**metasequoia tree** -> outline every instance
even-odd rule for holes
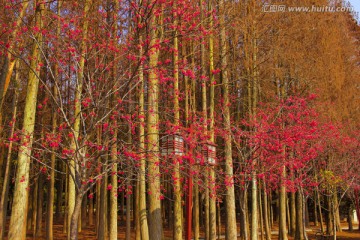
[[[162,16],[161,12],[157,14],[151,14],[149,25],[149,43],[150,47],[149,58],[148,83],[148,102],[147,125],[147,158],[149,179],[150,183],[148,187],[149,199],[149,225],[150,239],[154,240],[163,238],[163,230],[161,212],[160,192],[159,153],[159,133],[158,129],[159,119],[159,115],[158,111],[159,105],[159,77],[157,72],[157,68],[159,51],[159,42],[162,33],[161,28],[161,24]],[[157,6],[154,1],[149,4],[153,9],[153,11],[158,11],[162,9],[161,5]]]
[[[230,134],[231,130],[230,111],[229,88],[230,90],[227,69],[227,64],[228,64],[226,55],[227,51],[226,41],[225,18],[225,9],[224,0],[219,0],[219,9],[220,17],[219,15],[220,38],[220,62],[221,76],[223,91],[223,101],[224,128],[227,133],[225,137],[225,179],[227,187],[226,194],[226,239],[237,239],[236,219],[235,198],[234,186],[233,181],[233,170],[232,147],[232,140]],[[253,228],[258,229],[254,225]]]
[[[30,59],[27,90],[23,121],[22,134],[18,155],[18,165],[16,175],[14,197],[8,237],[10,239],[26,239],[26,226],[27,214],[29,177],[30,167],[30,156],[32,151],[32,147],[34,130],[37,99],[41,62],[41,52],[40,52],[42,41],[42,15],[44,7],[44,4],[35,2],[35,27],[37,30],[34,34],[34,39],[32,44],[31,61]]]
[[[91,2],[86,0],[84,7],[84,13],[82,27],[82,40],[80,43],[80,51],[79,68],[77,74],[77,78],[74,103],[75,105],[74,115],[75,119],[73,127],[73,136],[71,144],[70,151],[80,155],[86,152],[76,152],[78,149],[77,145],[78,145],[77,141],[79,137],[80,132],[81,116],[81,101],[83,88],[84,74],[84,69],[86,48],[86,44],[85,40],[87,37],[89,20],[87,14],[88,14]],[[68,239],[72,239],[76,238],[78,228],[77,223],[80,212],[81,200],[84,193],[84,189],[78,189],[78,193],[76,193],[76,183],[75,185],[76,177],[75,172],[78,167],[75,159],[71,159],[69,165],[69,172],[70,176],[69,181],[68,214]]]

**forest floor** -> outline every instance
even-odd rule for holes
[[[342,227],[343,231],[337,233],[337,240],[360,240],[360,231],[357,230],[358,224],[353,225],[355,230],[351,232],[347,230],[347,223],[343,222]],[[83,228],[79,235],[79,240],[95,240],[97,239],[94,226],[88,226]],[[54,240],[61,240],[66,239],[66,235],[63,231],[62,221],[55,221],[54,228]],[[315,235],[321,228],[311,225],[306,231],[308,235],[309,240],[317,239]],[[34,238],[34,237],[31,231],[28,231],[26,240],[45,240],[45,222],[42,226],[43,232],[42,230],[41,236]],[[118,229],[118,239],[121,240],[125,239],[125,227],[123,223]],[[172,240],[172,232],[167,228],[164,229],[165,240]],[[278,240],[277,229],[277,225],[272,230],[272,240]],[[225,239],[225,226],[222,226],[222,234],[220,239]],[[132,230],[131,239],[135,239],[135,232]],[[205,234],[202,232],[200,233],[201,239],[205,239],[201,237]],[[289,240],[293,240],[295,238],[289,237]],[[259,240],[261,237],[259,234]]]

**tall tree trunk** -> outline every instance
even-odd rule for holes
[[[295,240],[303,240],[305,239],[304,234],[304,229],[303,204],[302,194],[300,190],[297,190],[296,195],[296,225]]]
[[[295,192],[291,192],[290,195],[290,226],[289,233],[290,231],[290,236],[294,237],[295,236],[296,222],[296,209],[295,196]],[[315,207],[316,209],[316,206]]]
[[[215,77],[213,73],[214,69],[214,39],[212,31],[213,29],[213,19],[210,15],[209,22],[209,27],[211,32],[209,38],[209,64],[210,86],[210,103],[209,116],[210,124],[209,128],[210,132],[210,139],[211,143],[215,144],[215,130],[214,132],[215,118],[214,114],[215,108]],[[209,173],[211,197],[209,200],[209,230],[211,240],[216,239],[216,191],[215,182],[216,178],[215,173],[215,166],[210,166]],[[212,12],[213,8],[212,1],[208,1],[209,12]],[[225,65],[222,67],[226,67],[226,58],[224,61]],[[236,221],[235,223],[235,230],[236,228]],[[206,74],[206,71],[203,72]],[[226,45],[225,48],[226,51]]]
[[[313,201],[314,205],[313,212],[314,210],[314,226],[316,226],[317,228],[318,224],[318,217],[317,204],[315,192],[314,193],[314,197]]]
[[[63,194],[64,180],[64,174],[60,173],[58,178],[56,192],[56,218],[58,219],[63,217],[63,211],[62,207],[64,202]],[[64,166],[63,168],[64,164],[61,162],[59,162],[58,165],[59,169],[61,169],[61,171],[65,171]]]
[[[265,182],[264,183],[263,200],[264,211],[264,215],[265,231],[266,240],[271,240],[271,230],[269,225],[270,225],[269,215],[268,200],[266,189]]]
[[[286,240],[288,239],[287,235],[286,216],[286,187],[284,181],[286,172],[285,165],[282,168],[282,179],[280,184],[279,199],[279,240]]]
[[[127,192],[126,195],[126,235],[125,233],[126,240],[130,240],[131,236],[131,203],[132,197],[133,195]],[[131,185],[131,181],[130,180],[132,171],[130,169],[129,171],[129,175],[130,175],[127,180],[127,190],[130,190]]]
[[[342,232],[341,225],[340,217],[339,206],[337,193],[335,190],[334,197],[334,208],[336,224],[336,230],[340,232]]]
[[[42,225],[43,207],[44,190],[43,185],[44,187],[44,176],[41,174],[40,173],[38,180],[38,197],[36,210],[37,212],[36,225],[35,238],[40,237],[41,235],[42,229]]]
[[[75,204],[72,215],[70,225],[70,240],[78,240],[78,226],[79,214],[80,216],[82,202],[84,186],[83,184],[76,196],[75,200]]]
[[[331,196],[327,195],[329,196],[325,196],[327,212],[326,210],[326,227],[327,225],[326,233],[329,235],[333,233],[336,226],[333,225],[333,207],[332,200]]]
[[[111,146],[111,158],[112,162],[111,175],[111,184],[112,188],[110,194],[110,217],[109,221],[110,229],[109,239],[112,240],[116,240],[117,238],[117,224],[118,220],[117,207],[118,207],[117,200],[118,192],[117,165],[117,130],[116,121],[114,124],[114,132],[113,139],[114,141]]]
[[[26,227],[27,211],[28,197],[29,175],[30,156],[32,151],[31,146],[33,142],[33,134],[34,130],[37,96],[39,81],[39,68],[38,68],[40,61],[40,44],[42,41],[42,33],[40,31],[36,33],[33,43],[28,80],[27,92],[26,96],[24,112],[21,142],[19,148],[17,164],[17,169],[15,182],[14,197],[11,216],[8,238],[10,240],[21,240],[26,238]],[[42,23],[41,18],[44,5],[41,1],[36,7],[35,20],[35,25],[38,29],[42,29]]]
[[[252,178],[251,183],[252,188],[251,189],[251,204],[252,208],[251,215],[251,240],[257,240],[258,238],[258,218],[257,199],[257,178],[256,173],[254,170],[251,175]]]
[[[144,110],[144,83],[143,66],[144,65],[140,64],[139,69],[139,79],[140,83],[139,92],[139,117],[139,133],[139,144],[140,158],[139,187],[139,213],[141,233],[141,240],[149,240],[149,233],[147,216],[146,195],[146,161],[144,153],[146,149],[145,144],[145,131],[144,127],[145,123],[144,118],[145,113]],[[139,36],[139,51],[140,59],[143,55],[142,42],[142,38]]]
[[[88,220],[87,208],[88,204],[88,199],[87,197],[83,197],[83,199],[81,209],[81,220],[80,218],[81,222],[81,229],[83,229],[87,226]]]
[[[227,74],[227,56],[226,58],[227,51],[226,42],[225,19],[225,8],[223,0],[219,0],[219,13],[220,41],[220,61],[221,75],[223,90],[223,94],[224,104],[223,102],[224,127],[227,133],[224,140],[225,142],[225,167],[226,181],[230,183],[228,187],[227,185],[225,201],[226,207],[226,240],[237,240],[236,216],[235,201],[235,197],[233,179],[233,173],[232,150],[231,127],[230,113],[229,86],[229,82]],[[255,204],[257,204],[257,199],[255,193]]]
[[[53,221],[54,203],[55,171],[55,166],[56,156],[55,149],[52,149],[51,158],[50,180],[48,184],[48,190],[47,209],[46,232],[46,240],[53,240]],[[57,118],[56,103],[58,96],[58,87],[57,82],[59,75],[58,65],[59,64],[55,63],[53,72],[54,72],[53,102],[54,101],[52,112],[53,110],[52,119],[52,134],[56,134],[57,129]],[[60,25],[60,17],[57,22],[56,29],[56,36],[59,37],[61,32]],[[59,17],[61,14],[61,7],[62,1],[57,1],[57,13]],[[58,191],[58,202],[62,196],[62,191]],[[60,212],[60,209],[56,209],[57,212]],[[57,49],[57,53],[59,53],[59,49]],[[58,207],[62,207],[59,204]]]
[[[84,19],[82,27],[82,32],[83,36],[80,45],[80,56],[78,69],[76,86],[74,103],[75,105],[74,115],[75,119],[73,126],[73,135],[71,144],[70,148],[75,154],[77,151],[77,143],[79,136],[80,131],[81,111],[81,97],[83,88],[84,70],[85,63],[86,41],[88,30],[89,19],[87,15],[89,11],[91,2],[90,0],[86,0],[84,7]],[[70,178],[69,176],[68,197],[68,240],[73,233],[69,230],[77,231],[77,225],[76,228],[71,226],[75,206],[76,198],[76,190],[75,186],[77,166],[76,159],[72,158],[69,163],[69,170]],[[79,204],[81,207],[81,201]],[[76,214],[80,214],[80,211]]]
[[[324,231],[324,226],[323,219],[322,210],[320,198],[318,189],[316,189],[316,194],[315,192],[317,201],[319,211],[320,225],[322,234]]]
[[[135,191],[134,211],[135,227],[135,240],[141,240],[141,236],[140,221],[139,214],[140,216],[139,207],[139,196],[140,190],[139,186],[140,184],[139,179],[139,175],[137,174],[136,184]]]
[[[112,125],[113,125],[114,133],[112,137],[111,146],[111,162],[112,166],[111,171],[111,184],[112,188],[110,194],[110,208],[109,231],[109,240],[117,240],[118,236],[118,204],[118,179],[117,175],[118,169],[118,163],[117,154],[118,150],[117,146],[118,142],[118,137],[117,124],[116,120],[113,120]],[[118,39],[117,37],[118,28],[118,24],[116,23],[118,18],[119,5],[119,1],[115,0],[111,0],[114,4],[113,19],[114,23],[113,32],[113,43],[116,47]],[[113,81],[116,81],[117,75],[117,69],[118,68],[114,67],[112,73],[112,77]],[[115,61],[117,55],[115,51],[113,58]],[[116,99],[111,99],[114,100]]]
[[[9,144],[8,149],[5,168],[3,184],[1,195],[0,206],[0,240],[3,240],[4,238],[7,214],[8,198],[10,178],[11,162],[11,157],[13,144],[12,140]],[[16,119],[18,99],[19,76],[19,63],[17,62],[15,77],[15,90],[12,109],[12,121],[11,119],[12,124],[10,132],[10,138],[14,138],[14,132],[16,124]]]
[[[147,132],[148,135],[147,140],[148,161],[149,191],[149,221],[150,219],[149,231],[151,240],[158,240],[163,238],[163,230],[161,213],[160,188],[160,172],[158,163],[160,162],[159,155],[159,132],[158,128],[159,120],[158,106],[159,96],[159,80],[156,71],[159,51],[155,45],[158,39],[156,25],[156,15],[152,13],[149,26],[150,32],[150,44],[151,52],[149,58],[149,63],[148,96]]]
[[[101,185],[100,189],[101,193],[100,203],[99,216],[99,220],[98,225],[99,223],[98,231],[97,235],[98,235],[97,239],[101,240],[105,240],[106,239],[107,231],[107,189],[106,191],[107,185],[107,174],[105,174],[101,180]]]
[[[38,188],[39,182],[39,178],[36,179],[35,184],[33,192],[31,208],[31,226],[28,226],[28,229],[33,231],[32,232],[33,236],[35,236],[36,230],[37,224],[36,226],[37,212],[37,207],[38,195],[39,191]]]
[[[246,187],[244,185],[244,189],[240,189],[239,197],[240,209],[240,233],[241,239],[246,240],[250,239],[249,238],[249,227],[247,214],[248,210],[248,206],[247,208],[248,203],[247,198],[248,198],[247,191]]]
[[[182,214],[182,205],[181,186],[180,165],[179,160],[175,156],[173,165],[174,167],[174,199],[174,223],[173,240],[182,240],[183,238],[182,229],[183,231]],[[174,88],[173,86],[174,91],[173,95],[174,99],[173,101],[174,105],[174,126],[179,128],[180,124],[180,119],[179,96],[179,58],[178,53],[179,55],[178,38],[178,33],[175,29],[174,33],[173,44],[174,49],[173,54],[173,61],[174,67],[173,71],[174,83]],[[178,16],[174,13],[174,20],[173,24],[177,30],[177,27],[178,22],[177,20]],[[173,4],[173,9],[177,9],[177,4],[175,0]]]
[[[258,199],[259,205],[259,215],[260,219],[259,220],[260,224],[261,240],[264,240],[264,223],[262,203],[262,196],[261,192],[262,192],[260,185],[260,182],[259,184],[259,191],[258,189],[259,197],[259,201]]]

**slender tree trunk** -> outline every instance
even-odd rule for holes
[[[47,214],[46,227],[46,240],[53,240],[53,222],[54,202],[54,198],[55,192],[54,194],[55,180],[55,166],[56,156],[55,149],[52,149],[51,157],[50,180],[48,186]],[[53,73],[54,71],[54,78],[53,97],[54,105],[52,111],[53,112],[52,117],[52,133],[56,135],[57,127],[57,118],[56,103],[58,96],[58,87],[57,83],[59,75],[58,70],[58,65],[59,64],[55,63]],[[56,36],[59,37],[61,29],[60,28],[60,17],[57,22],[56,31]],[[58,1],[57,6],[57,13],[59,17],[61,14],[61,7],[62,1]],[[62,196],[62,191],[58,191],[58,202]],[[59,53],[59,49],[57,49],[57,53]],[[59,212],[59,209],[55,209]],[[61,207],[60,205],[57,207]]]
[[[339,210],[338,197],[336,191],[334,194],[334,208],[335,214],[336,226],[336,230],[340,232],[342,232],[341,226],[340,215]]]
[[[132,194],[127,193],[126,196],[126,240],[130,240],[131,236],[131,206]],[[126,180],[128,181],[127,185],[127,189],[130,189],[131,184],[130,180]],[[131,171],[130,172],[131,174]]]
[[[296,225],[295,240],[303,240],[305,239],[304,234],[304,227],[303,208],[303,204],[302,195],[300,190],[297,190],[296,195]]]
[[[269,221],[269,216],[268,199],[266,189],[265,182],[264,184],[263,198],[264,214],[265,232],[266,240],[271,240],[271,231]]]
[[[63,223],[63,233],[65,233],[69,232],[68,229],[69,224],[70,224],[68,220],[68,201],[69,195],[68,191],[69,187],[69,173],[68,167],[69,166],[65,165],[65,174],[66,172],[65,179],[65,209]]]
[[[8,149],[5,168],[3,184],[1,195],[0,206],[0,240],[3,240],[4,238],[7,214],[8,198],[10,179],[11,161],[11,157],[13,144],[12,140],[9,144]],[[17,64],[15,76],[15,90],[12,109],[12,121],[11,119],[12,124],[10,132],[10,138],[14,138],[14,132],[16,124],[16,119],[18,99],[19,74],[19,64],[17,61]]]
[[[70,240],[77,240],[78,238],[78,224],[79,216],[81,211],[81,207],[83,194],[83,189],[81,188],[77,194],[75,201],[75,204],[73,213],[71,218],[70,227],[71,225],[70,232]]]
[[[88,203],[88,199],[87,197],[83,197],[83,199],[81,209],[81,229],[83,229],[87,226],[88,218],[87,209]]]
[[[140,164],[139,183],[140,181],[139,190],[139,213],[141,233],[141,240],[149,240],[149,233],[147,217],[146,196],[146,178],[145,180],[146,172],[146,161],[144,153],[146,149],[145,144],[145,131],[144,127],[145,123],[143,115],[145,115],[144,108],[144,83],[143,66],[144,65],[140,64],[139,69],[139,79],[140,83],[139,96],[139,117],[139,133],[139,140],[140,160]],[[142,40],[140,36],[139,40],[140,58],[141,58],[143,54],[142,45]]]
[[[218,235],[218,239],[221,239],[221,233],[222,235],[221,226],[221,209],[219,201],[217,204],[217,225],[218,229],[217,231]]]
[[[279,198],[279,240],[286,240],[288,239],[287,235],[286,220],[286,187],[283,179],[285,178],[286,170],[284,165],[282,168],[282,177],[279,194],[280,195]]]
[[[323,219],[322,210],[320,198],[319,193],[317,188],[316,193],[317,202],[319,211],[320,222],[321,232],[324,233],[324,226]]]
[[[174,165],[174,208],[174,223],[173,240],[182,240],[183,238],[182,229],[183,231],[182,214],[182,205],[181,186],[180,165],[179,161],[175,156],[173,165]],[[177,30],[175,30],[174,33],[173,44],[174,48],[173,55],[173,61],[174,67],[173,71],[174,83],[174,95],[173,93],[174,99],[174,126],[179,128],[180,124],[180,119],[179,96],[179,62],[178,51],[179,53]],[[174,21],[173,23],[176,28],[178,23],[177,20],[178,16],[174,15]],[[176,1],[174,1],[173,9],[176,9],[177,5]]]
[[[117,240],[118,236],[118,229],[117,231],[118,225],[118,179],[117,175],[118,169],[118,161],[117,157],[118,147],[117,149],[118,139],[117,123],[115,119],[112,123],[114,131],[112,138],[111,145],[111,160],[112,164],[111,173],[111,184],[112,188],[110,193],[110,208],[109,231],[109,240]],[[117,37],[118,28],[117,19],[119,8],[119,1],[114,0],[114,11],[113,18],[114,22],[113,39],[113,43],[116,47],[118,41]],[[115,67],[113,68],[112,77],[113,81],[116,81],[117,75],[117,68]],[[114,53],[114,61],[116,58],[118,54]]]
[[[226,240],[237,240],[236,216],[235,201],[235,197],[233,179],[233,172],[232,149],[231,128],[230,113],[229,86],[229,82],[227,74],[227,60],[226,56],[227,52],[226,42],[225,19],[225,8],[223,0],[219,0],[219,9],[220,45],[220,61],[221,75],[223,90],[223,96],[224,102],[223,104],[224,126],[227,133],[224,140],[225,142],[225,167],[226,181],[230,184],[227,186],[226,193],[225,201],[226,207]],[[256,192],[255,194],[255,205],[257,205]]]
[[[325,196],[326,202],[327,211],[326,212],[326,224],[327,228],[326,233],[329,235],[333,233],[336,227],[336,226],[333,225],[333,206],[331,196]]]
[[[194,206],[193,210],[194,214],[193,213],[194,233],[194,240],[199,240],[200,234],[200,226],[199,222],[200,218],[199,211],[199,203],[200,205],[199,196],[199,187],[197,181],[198,183],[198,176],[195,176],[194,191]]]
[[[57,177],[60,179],[57,182],[56,200],[56,218],[59,219],[63,217],[63,208],[62,210],[64,200],[63,195],[64,177],[64,175],[62,174],[58,174],[61,176]],[[65,172],[62,161],[58,163],[59,169],[60,169]]]
[[[90,0],[86,0],[84,7],[84,21],[82,27],[82,40],[80,46],[80,57],[78,69],[76,86],[74,103],[75,107],[74,113],[75,119],[73,126],[73,135],[71,144],[70,148],[73,152],[77,152],[77,143],[80,131],[81,111],[81,98],[83,86],[84,72],[85,61],[86,41],[88,30],[89,19],[87,15],[89,11],[91,2]],[[73,236],[73,231],[77,231],[77,225],[75,229],[71,224],[72,222],[76,199],[75,179],[77,167],[76,159],[72,158],[69,163],[69,173],[70,175],[69,179],[68,194],[68,239]],[[76,214],[80,215],[80,211]],[[78,220],[76,218],[76,225]],[[79,204],[81,207],[81,201]],[[72,231],[69,230],[72,229]]]
[[[36,210],[37,212],[36,225],[35,238],[40,237],[41,235],[42,229],[42,225],[43,207],[44,190],[43,185],[44,187],[44,176],[41,174],[40,173],[38,180],[38,197]]]
[[[305,227],[309,227],[310,223],[309,218],[308,203],[307,198],[304,197],[304,207],[305,223]]]
[[[148,97],[147,131],[148,135],[147,142],[148,157],[149,181],[149,218],[150,222],[149,231],[151,240],[157,240],[162,239],[163,235],[162,217],[161,216],[160,185],[159,158],[159,132],[158,128],[159,118],[158,108],[159,94],[159,80],[156,72],[159,50],[154,46],[157,42],[156,23],[156,17],[152,13],[149,26],[150,32],[150,42],[151,52],[149,58],[149,64]]]
[[[42,41],[42,34],[40,30],[36,35],[33,43],[28,80],[27,92],[26,96],[23,120],[22,135],[18,156],[16,177],[15,182],[14,196],[8,238],[10,240],[21,240],[26,238],[26,224],[27,214],[28,194],[29,178],[30,156],[32,151],[31,146],[33,142],[33,136],[35,121],[35,117],[39,79],[39,73],[38,66],[40,62],[40,44]],[[35,25],[40,29],[42,29],[41,16],[42,18],[42,11],[44,7],[44,3],[39,3],[36,8],[35,19]]]
[[[215,144],[215,135],[214,131],[215,119],[214,113],[215,109],[215,77],[213,73],[214,67],[214,39],[212,31],[213,29],[213,20],[212,15],[209,19],[209,27],[211,31],[209,38],[209,64],[210,86],[210,105],[209,116],[210,124],[209,128],[210,132],[210,139],[211,143]],[[211,240],[216,239],[216,190],[215,183],[216,179],[215,170],[215,166],[210,166],[209,172],[210,186],[211,196],[209,200],[209,232]],[[213,9],[212,1],[208,1],[208,6],[210,13]],[[223,67],[226,67],[226,59],[222,59],[224,64]],[[234,207],[233,211],[235,211],[235,199],[233,207]],[[231,143],[230,145],[230,149],[226,149],[231,152]],[[226,50],[226,46],[224,46],[225,52]],[[203,74],[207,74],[205,70]],[[227,73],[224,73],[225,78]],[[236,229],[236,221],[235,224],[235,231]],[[223,34],[225,34],[225,28]],[[232,189],[234,194],[234,187],[233,189]],[[230,226],[231,229],[234,226]],[[231,171],[228,169],[229,173]],[[225,69],[222,70],[226,71]]]
[[[39,177],[38,177],[35,183],[35,186],[33,192],[33,200],[31,206],[32,204],[31,211],[32,213],[31,226],[28,227],[29,230],[33,230],[32,231],[33,236],[35,236],[37,224],[36,225],[37,219],[37,205],[38,197],[39,189],[38,191],[39,181]]]
[[[254,170],[252,173],[252,178],[251,185],[252,183],[251,199],[252,203],[251,204],[252,208],[251,217],[252,217],[251,222],[251,240],[257,240],[258,238],[258,220],[257,215],[258,217],[257,200],[257,180],[256,173]]]
[[[290,232],[290,236],[294,237],[295,236],[296,222],[296,211],[295,196],[295,192],[291,192],[290,195]]]
[[[247,219],[248,221],[247,215],[248,209],[247,204],[247,191],[245,187],[244,189],[240,189],[239,199],[240,205],[240,233],[241,239],[246,240],[250,239],[249,238],[249,233],[248,229],[249,225]]]
[[[139,209],[139,195],[140,191],[139,186],[140,184],[139,179],[139,175],[137,174],[136,186],[135,191],[136,189],[135,194],[134,214],[135,222],[135,240],[141,240],[141,236],[140,221],[139,214],[140,216]]]
[[[314,213],[314,226],[318,226],[318,217],[317,204],[315,192],[314,193],[314,198],[313,200],[314,204],[314,209],[313,207]]]
[[[262,192],[261,188],[259,188],[259,198],[258,203],[259,201],[259,215],[260,219],[259,220],[260,224],[261,236],[261,240],[264,240],[264,226],[263,222],[264,223],[262,203],[262,196],[261,192]]]
[[[100,189],[101,193],[100,203],[99,214],[99,220],[98,225],[99,223],[98,230],[98,240],[104,240],[106,239],[107,231],[107,187],[107,174],[104,174],[102,179],[101,180],[101,185]]]
[[[116,240],[117,238],[117,225],[118,219],[117,208],[118,206],[117,201],[118,191],[117,193],[118,188],[117,169],[117,130],[116,121],[114,124],[114,136],[113,134],[114,143],[112,143],[111,148],[112,169],[111,170],[111,184],[112,188],[110,194],[110,217],[109,221],[110,229],[110,235],[109,233],[110,240]]]

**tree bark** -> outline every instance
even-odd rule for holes
[[[38,193],[37,195],[38,197],[36,210],[37,212],[36,225],[35,238],[40,237],[41,235],[42,229],[42,225],[43,207],[44,190],[43,185],[44,187],[44,176],[41,174],[40,173],[38,180]]]
[[[83,193],[82,194],[83,190],[82,187],[77,194],[75,201],[74,211],[73,212],[71,217],[70,228],[70,240],[78,240],[78,225],[79,217],[81,210],[82,201]]]
[[[340,232],[342,232],[341,225],[339,209],[338,198],[337,193],[335,190],[334,197],[334,208],[335,214],[336,226],[336,230]]]
[[[17,169],[15,183],[14,196],[11,217],[8,238],[10,240],[18,240],[25,239],[26,235],[27,206],[28,202],[29,171],[30,163],[30,156],[32,151],[31,146],[33,142],[33,134],[34,130],[37,96],[39,81],[39,74],[38,65],[40,62],[40,45],[42,41],[42,33],[39,31],[36,35],[33,43],[28,80],[27,92],[26,96],[23,120],[23,125],[22,129],[23,133],[19,149],[17,165]],[[40,3],[36,6],[35,21],[35,25],[40,29],[42,29],[42,23],[41,18],[44,7],[44,3]]]
[[[252,178],[251,182],[252,186],[251,190],[251,199],[252,203],[251,204],[252,208],[251,215],[251,240],[257,240],[258,238],[258,218],[257,199],[257,180],[256,173],[257,172],[253,171],[251,176]]]
[[[295,240],[303,240],[305,239],[304,234],[304,227],[303,204],[302,195],[299,189],[296,193],[296,225]]]
[[[139,117],[139,133],[139,143],[140,157],[139,188],[139,212],[141,235],[141,240],[149,240],[149,233],[147,216],[146,197],[146,161],[144,153],[146,149],[145,142],[145,131],[144,127],[145,123],[143,115],[145,115],[144,108],[144,83],[143,66],[144,65],[140,64],[139,69],[139,79],[140,83],[139,92]],[[143,54],[142,45],[142,39],[143,38],[139,37],[139,54],[141,59]]]
[[[4,239],[5,230],[7,214],[8,200],[9,187],[10,181],[11,161],[11,157],[13,144],[12,140],[9,144],[8,149],[5,168],[3,184],[1,195],[0,206],[0,240]],[[12,109],[12,124],[9,136],[12,138],[14,137],[15,128],[16,124],[16,119],[18,99],[19,74],[19,64],[17,61],[17,64],[15,76],[15,90]]]
[[[295,236],[296,222],[296,209],[295,196],[295,192],[291,192],[290,195],[290,232],[290,236],[294,237]]]
[[[182,232],[183,230],[182,215],[182,205],[181,186],[180,165],[179,161],[176,157],[173,159],[174,171],[174,203],[174,223],[173,240],[182,240],[183,236]],[[180,124],[180,119],[179,96],[179,62],[178,51],[179,53],[177,30],[174,31],[173,45],[174,49],[173,54],[173,61],[174,67],[173,71],[174,83],[173,91],[174,101],[173,99],[174,107],[174,126],[179,128]],[[176,29],[178,23],[176,14],[174,12],[174,21],[173,23]],[[173,9],[176,9],[177,5],[176,1],[174,1]]]
[[[214,113],[215,109],[215,77],[213,73],[214,67],[214,39],[212,31],[213,29],[213,20],[212,15],[209,19],[209,27],[211,31],[209,38],[209,64],[210,86],[210,102],[209,117],[210,123],[209,127],[210,135],[210,139],[211,143],[215,143],[215,135],[214,131],[215,119]],[[209,172],[210,186],[209,185],[211,196],[209,199],[209,229],[210,239],[216,239],[216,192],[215,183],[216,179],[215,170],[216,166],[210,166]],[[211,12],[213,9],[212,1],[208,1],[209,12]],[[205,66],[204,66],[204,71],[203,75],[206,76]],[[224,63],[225,63],[224,67],[226,67],[226,59],[223,59]],[[233,207],[234,207],[233,211],[235,211],[235,198],[234,203]],[[236,221],[235,224],[235,231],[236,229]],[[204,53],[205,51],[205,45],[204,47]]]
[[[114,128],[114,136],[113,134],[114,143],[112,143],[111,148],[112,169],[111,170],[111,184],[112,188],[110,194],[110,217],[109,222],[110,228],[110,232],[109,236],[110,240],[116,240],[117,238],[117,224],[118,220],[117,207],[118,207],[117,200],[118,192],[117,165],[117,128],[116,123],[115,121]]]
[[[91,2],[90,0],[86,0],[84,7],[84,21],[82,27],[82,40],[80,44],[80,56],[78,69],[76,86],[74,103],[75,105],[74,115],[75,119],[73,126],[73,135],[70,148],[74,153],[77,153],[77,142],[79,137],[81,121],[81,98],[83,87],[84,71],[85,61],[86,41],[85,41],[87,37],[89,20],[87,15],[89,11]],[[71,158],[69,164],[69,171],[68,202],[68,240],[73,233],[70,229],[74,231],[78,228],[73,228],[70,223],[72,223],[73,215],[72,217],[74,211],[76,198],[76,191],[75,182],[77,167],[78,165],[76,161],[77,159]]]
[[[156,70],[158,59],[159,49],[155,46],[157,42],[158,38],[156,26],[156,16],[152,13],[150,20],[149,28],[150,30],[150,44],[151,52],[149,58],[148,100],[147,131],[148,134],[147,139],[148,160],[149,192],[149,221],[150,219],[149,231],[151,240],[157,240],[162,239],[163,235],[162,216],[161,217],[160,185],[159,156],[159,132],[158,128],[159,120],[158,106],[159,96],[159,81]]]
[[[269,218],[270,217],[268,213],[269,212],[268,205],[268,199],[266,189],[265,182],[264,185],[263,198],[264,214],[265,232],[266,240],[271,240],[271,231],[269,221],[270,221]]]
[[[287,235],[286,218],[286,187],[284,181],[285,176],[286,172],[285,166],[283,166],[282,169],[282,179],[280,184],[279,199],[279,240],[286,240],[288,239]]]
[[[225,8],[223,0],[219,0],[219,13],[220,41],[220,60],[221,76],[223,89],[223,101],[224,99],[223,107],[224,127],[227,133],[224,140],[225,142],[225,167],[226,181],[229,183],[226,190],[225,205],[226,203],[226,240],[236,240],[237,238],[236,216],[235,197],[233,179],[233,171],[232,150],[231,127],[230,113],[229,86],[229,82],[227,74],[227,56],[226,58],[227,51],[226,42],[225,19]],[[255,194],[255,206],[257,203],[256,192]]]
[[[54,198],[55,192],[54,194],[55,180],[55,166],[56,156],[55,149],[52,149],[51,157],[50,180],[48,186],[47,212],[46,229],[46,240],[53,240],[53,222],[54,202]],[[53,107],[52,112],[53,110],[52,119],[52,134],[56,134],[57,129],[57,118],[56,103],[58,96],[57,82],[59,75],[58,65],[59,64],[55,63],[53,73],[54,71],[54,77],[53,82],[54,80],[53,95]],[[57,21],[56,30],[56,36],[59,37],[61,29],[60,28],[60,17]],[[57,6],[57,13],[59,17],[61,14],[61,7],[62,1],[58,1]],[[61,196],[57,198],[59,202],[62,195],[62,191],[56,193]],[[60,49],[57,49],[57,54],[58,54]],[[59,209],[56,209],[59,213]],[[57,206],[60,207],[62,206]]]
[[[240,233],[241,239],[246,240],[250,239],[249,238],[249,233],[248,229],[249,227],[247,214],[248,210],[247,204],[248,205],[247,197],[248,199],[247,190],[244,186],[244,189],[240,189],[239,197],[240,207]]]

